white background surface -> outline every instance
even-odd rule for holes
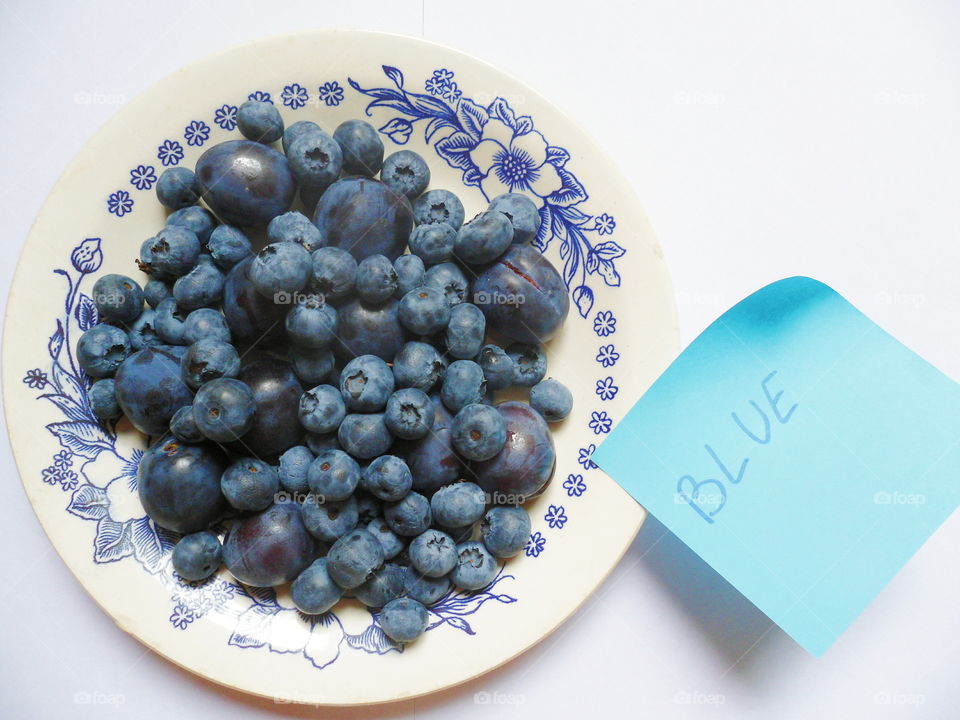
[[[0,136],[3,140],[0,179],[0,295],[5,299],[17,254],[46,194],[70,158],[115,109],[115,104],[77,103],[90,95],[129,98],[180,66],[223,47],[271,33],[316,26],[378,29],[426,37],[477,55],[526,81],[571,114],[597,138],[630,178],[659,235],[674,277],[684,343],[729,306],[770,280],[805,273],[830,283],[879,323],[955,379],[960,379],[960,43],[960,6],[946,2],[655,2],[439,2],[242,2],[82,3],[0,0]],[[424,699],[363,710],[320,711],[249,698],[202,681],[153,655],[103,615],[55,555],[29,508],[5,441],[0,486],[0,717],[312,717],[478,717],[486,713],[559,718],[620,714],[656,718],[955,718],[960,706],[956,669],[960,656],[960,516],[951,517],[823,659],[812,659],[651,518],[619,567],[579,613],[545,642],[506,667],[463,687]],[[86,693],[100,704],[77,704]]]

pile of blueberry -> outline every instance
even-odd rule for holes
[[[286,127],[274,105],[252,101],[239,108],[238,125],[246,139],[219,143],[202,154],[195,169],[169,168],[156,185],[160,202],[172,211],[164,228],[142,244],[138,265],[150,278],[144,287],[126,275],[104,275],[94,285],[93,296],[101,321],[78,341],[78,361],[91,380],[89,406],[102,421],[126,420],[154,439],[138,466],[139,495],[146,513],[160,526],[182,535],[171,556],[176,573],[188,581],[202,581],[224,564],[238,580],[256,587],[292,582],[292,600],[304,614],[324,613],[346,596],[379,610],[380,627],[396,642],[410,642],[426,629],[428,607],[454,586],[478,591],[496,576],[499,560],[520,553],[530,534],[530,519],[521,504],[541,492],[555,470],[555,450],[548,424],[569,414],[573,396],[559,381],[544,378],[547,363],[543,344],[557,332],[569,311],[565,285],[554,267],[530,244],[541,221],[535,205],[521,194],[503,194],[467,224],[460,199],[444,189],[427,190],[431,174],[422,156],[405,149],[386,157],[377,131],[365,121],[345,121],[330,136],[312,121]],[[529,402],[494,400],[494,392],[529,387]],[[291,209],[298,195],[307,215]]]

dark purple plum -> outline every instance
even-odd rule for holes
[[[521,503],[537,494],[551,478],[554,470],[556,455],[553,439],[546,421],[526,403],[507,400],[496,405],[504,420],[506,428],[506,443],[503,449],[491,459],[470,464],[476,483],[488,493],[512,496],[515,502]]]
[[[293,580],[314,560],[315,544],[305,527],[297,504],[288,502],[274,505],[266,510],[239,521],[230,528],[224,543],[223,559],[227,568],[237,579],[246,584],[258,587],[276,586]]]
[[[412,441],[396,440],[391,451],[406,462],[413,476],[413,491],[429,494],[444,485],[460,478],[465,468],[452,447],[451,433],[452,417],[437,395],[430,398],[435,411],[434,422],[430,431],[423,439]]]
[[[140,460],[137,477],[139,498],[148,516],[160,526],[179,533],[191,533],[205,529],[218,520],[228,508],[220,489],[220,477],[227,464],[226,456],[216,445],[208,443],[196,444],[184,444],[167,434],[147,450]]]
[[[240,454],[251,455],[271,461],[290,448],[301,443],[305,431],[299,421],[299,402],[303,389],[290,364],[282,360],[271,358],[264,358],[255,361],[242,368],[237,378],[253,390],[256,406],[255,419],[252,427],[239,442],[231,446]]]
[[[400,323],[398,314],[399,300],[392,298],[379,305],[366,304],[355,298],[338,309],[338,332],[333,344],[334,352],[343,363],[355,357],[368,354],[375,355],[389,363],[407,340],[406,332]]]
[[[290,208],[296,193],[296,182],[285,155],[266,145],[246,140],[234,140],[217,144],[203,153],[196,164],[196,176],[204,200],[223,221],[237,226],[257,226],[264,225]]]
[[[180,407],[192,404],[194,394],[181,378],[179,356],[166,347],[152,346],[136,352],[124,360],[116,374],[115,387],[117,401],[124,414],[137,429],[149,435],[159,435],[165,433],[174,414]]]
[[[407,198],[379,181],[363,177],[348,177],[337,181],[324,192],[316,206],[313,220],[329,246],[335,246],[351,252],[358,261],[371,255],[380,254],[393,261],[403,253],[413,226],[413,215],[411,206]]]
[[[234,340],[240,343],[251,343],[259,340],[272,341],[282,338],[284,334],[284,317],[289,306],[278,304],[258,293],[249,278],[248,272],[254,256],[250,256],[233,267],[227,276],[224,289],[223,311]]]
[[[515,341],[531,343],[545,342],[551,338],[562,325],[569,311],[569,299],[563,279],[550,262],[534,247],[523,244],[513,246],[495,262],[483,269],[473,283],[473,300],[486,316],[488,327]]]

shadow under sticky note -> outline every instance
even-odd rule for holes
[[[892,337],[828,286],[807,277],[793,277],[768,285],[727,311],[689,346],[642,397],[593,455],[593,460],[657,518],[810,653],[821,655],[960,503],[960,387]]]

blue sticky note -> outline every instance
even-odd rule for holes
[[[701,557],[813,655],[821,655],[960,503],[960,387],[879,327],[828,286],[810,278],[793,277],[768,285],[733,307],[702,333],[670,366],[594,453],[593,460]]]

